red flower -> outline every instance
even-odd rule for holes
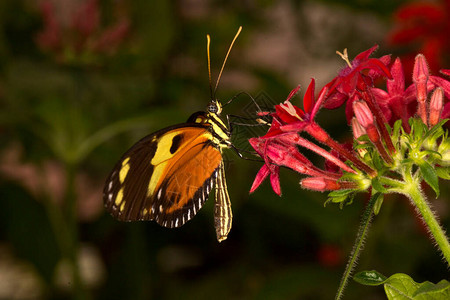
[[[259,155],[264,159],[265,163],[258,173],[251,188],[250,192],[252,192],[258,188],[265,178],[270,175],[270,181],[273,189],[276,194],[281,195],[281,190],[279,180],[279,167],[284,166],[292,169],[300,173],[315,176],[327,176],[334,179],[338,178],[339,175],[334,174],[323,171],[317,168],[304,156],[298,150],[297,145],[302,144],[303,147],[308,143],[296,133],[285,133],[275,136],[269,137],[251,138],[249,142]],[[351,171],[351,169],[344,165],[347,171]],[[314,149],[317,151],[322,151],[319,149]],[[339,165],[342,167],[342,163]]]
[[[409,128],[408,119],[415,113],[417,104],[416,99],[416,90],[414,84],[405,89],[405,79],[402,64],[399,58],[397,58],[390,69],[392,75],[392,79],[388,79],[386,85],[387,91],[377,88],[372,88],[371,91],[379,105],[383,108],[383,112],[387,120],[392,120],[391,125],[395,120],[402,119],[402,124],[405,128]]]
[[[322,245],[319,250],[317,254],[317,257],[319,261],[323,266],[328,267],[335,267],[341,264],[342,262],[342,256],[341,251],[337,246],[333,245]]]
[[[345,52],[342,56],[347,61],[348,65],[347,67],[342,69],[334,79],[325,86],[329,88],[328,95],[324,103],[324,108],[333,109],[339,107],[347,100],[346,112],[347,120],[350,121],[353,114],[352,103],[358,95],[358,91],[363,91],[370,87],[372,88],[374,80],[383,75],[391,80],[392,76],[386,65],[390,63],[390,58],[389,54],[378,59],[374,58],[369,58],[372,53],[379,47],[375,46],[357,55],[351,63],[349,62]]]
[[[275,105],[275,112],[271,116],[279,122],[273,123],[272,124],[271,128],[265,137],[273,136],[285,132],[301,132],[309,123],[313,122],[314,118],[318,111],[325,97],[327,89],[323,89],[320,93],[317,103],[315,100],[314,92],[315,88],[315,80],[312,79],[303,98],[303,110],[291,103],[291,99],[297,94],[301,87],[299,86],[292,90],[285,101],[279,105]]]
[[[44,28],[36,36],[36,42],[40,48],[55,55],[57,60],[65,63],[82,62],[80,63],[92,62],[95,55],[102,54],[112,54],[124,40],[129,31],[130,25],[129,19],[125,16],[120,16],[116,23],[107,28],[103,28],[100,23],[101,17],[101,11],[97,0],[71,1],[75,3],[67,3],[63,4],[48,0],[40,1],[40,10],[42,15]],[[63,12],[65,6],[73,6],[69,14]]]
[[[395,15],[395,28],[388,37],[390,44],[402,46],[407,45],[409,46],[418,44],[420,48],[414,48],[414,52],[419,52],[425,55],[429,63],[429,67],[433,72],[437,72],[444,62],[444,56],[450,54],[450,41],[449,37],[450,27],[450,0],[444,0],[440,2],[417,2],[407,4],[399,8]],[[408,61],[409,67],[407,70],[411,69],[413,62],[413,56],[409,54],[410,60]]]
[[[287,167],[299,173],[309,176],[301,181],[302,187],[319,191],[369,189],[371,180],[380,174],[380,161],[375,163],[365,155],[369,153],[367,147],[369,142],[387,166],[392,166],[398,149],[394,146],[391,133],[388,129],[386,116],[393,121],[400,118],[406,126],[410,117],[417,113],[430,128],[450,113],[450,104],[443,106],[444,96],[450,98],[450,82],[440,77],[430,75],[424,55],[417,55],[413,76],[414,84],[405,89],[405,77],[400,59],[396,60],[389,71],[384,62],[390,59],[388,55],[380,59],[370,59],[369,55],[374,51],[376,46],[356,56],[358,57],[334,79],[322,89],[316,103],[314,95],[315,80],[311,81],[303,99],[304,111],[291,103],[291,99],[299,90],[299,86],[292,90],[284,103],[275,106],[271,125],[266,135],[249,139],[250,144],[264,160],[264,164],[258,173],[252,186],[251,193],[269,176],[273,190],[280,196],[279,167]],[[330,100],[333,105],[340,105],[347,99],[347,114],[351,104],[353,134],[355,139],[367,134],[368,140],[358,140],[356,144],[363,146],[355,149],[341,144],[332,139],[325,130],[314,121],[315,116],[323,103]],[[317,168],[299,151],[299,147],[306,148],[326,159],[325,169]],[[386,91],[373,87],[373,80],[381,75],[387,78]],[[315,141],[303,138],[300,134],[309,134]],[[414,112],[407,110],[410,105],[418,108]],[[326,150],[317,144],[326,145],[330,150]],[[443,74],[450,73],[444,69]],[[340,103],[331,101],[339,99]]]

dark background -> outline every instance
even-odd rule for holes
[[[248,192],[261,163],[239,159],[231,150],[225,153],[227,179],[234,212],[233,227],[227,240],[219,244],[216,240],[213,221],[213,196],[192,221],[178,229],[165,229],[152,222],[120,223],[103,210],[102,190],[105,178],[121,155],[141,137],[167,126],[184,122],[192,112],[204,109],[210,99],[206,57],[206,33],[212,36],[211,51],[212,76],[215,81],[227,49],[238,27],[244,28],[231,53],[216,95],[223,102],[244,90],[266,106],[281,103],[295,86],[302,84],[302,95],[312,76],[317,80],[317,90],[333,78],[344,63],[334,52],[348,47],[350,58],[376,44],[381,45],[376,57],[389,53],[400,55],[419,51],[420,43],[397,46],[387,41],[395,25],[394,12],[406,2],[385,0],[363,1],[284,1],[154,1],[86,0],[30,1],[2,0],[0,7],[0,299],[267,299],[333,299],[350,253],[367,195],[362,195],[342,210],[331,204],[324,207],[327,195],[302,190],[298,184],[302,176],[288,169],[281,172],[282,198],[274,194],[266,181],[253,195]],[[410,274],[417,281],[439,281],[448,275],[445,264],[405,198],[392,196],[387,198],[373,224],[356,271],[375,269],[388,276],[398,272]],[[318,121],[336,140],[349,141],[352,135],[341,110],[319,112]],[[345,299],[384,299],[382,288],[366,287],[351,281]],[[250,117],[255,112],[248,97],[242,95],[225,108],[224,113]],[[445,227],[448,223],[448,186],[443,185],[439,199],[430,198]],[[232,141],[241,149],[247,149],[246,138],[263,132],[236,125]],[[75,256],[81,272],[71,272]],[[301,95],[292,101],[299,106]]]

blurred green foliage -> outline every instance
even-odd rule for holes
[[[206,62],[206,32],[212,35],[211,54],[214,80],[231,40],[240,24],[244,29],[231,54],[216,96],[225,101],[242,90],[256,96],[263,90],[277,103],[283,100],[294,85],[283,70],[250,62],[260,46],[267,52],[274,44],[253,44],[255,35],[280,28],[267,17],[281,10],[275,1],[129,1],[99,0],[100,28],[96,37],[116,22],[117,16],[125,16],[130,23],[129,31],[113,52],[97,52],[88,48],[77,54],[70,45],[50,51],[39,46],[36,37],[45,25],[39,7],[32,1],[2,0],[0,4],[0,149],[3,158],[0,176],[0,245],[19,259],[31,263],[44,288],[40,298],[147,299],[330,299],[334,295],[357,229],[365,199],[357,199],[353,205],[343,209],[330,205],[324,208],[325,195],[299,190],[299,175],[285,169],[281,174],[283,197],[277,197],[266,184],[250,196],[248,191],[260,164],[239,159],[230,151],[226,154],[228,181],[234,214],[233,227],[228,239],[220,244],[216,242],[213,223],[213,201],[209,201],[194,219],[180,229],[169,230],[152,223],[119,223],[102,210],[101,189],[106,176],[120,156],[142,136],[167,126],[185,121],[191,113],[204,108],[210,98]],[[361,269],[374,268],[385,274],[400,272],[414,274],[416,280],[438,281],[445,269],[437,253],[416,221],[405,199],[386,199],[382,210],[375,220],[360,262]],[[84,282],[84,292],[73,291],[77,279],[71,277],[61,286],[58,281],[62,259],[75,259],[79,249],[87,246],[96,249],[94,257],[102,270],[94,283]],[[334,112],[322,112],[319,118],[338,140],[350,133],[342,113],[340,117]],[[387,19],[394,8],[391,1],[352,1],[347,3],[356,15],[364,9],[376,9],[380,17]],[[348,299],[375,297],[383,292],[351,284],[346,295]],[[354,40],[335,41],[326,52],[333,56],[336,45],[356,45],[355,53],[377,42],[367,37],[361,44]],[[225,113],[239,115],[250,100],[243,95],[225,108]],[[314,1],[286,1],[294,16],[305,14],[304,5]],[[79,195],[96,195],[96,205],[81,205],[85,198]],[[47,162],[56,162],[62,172],[46,168]],[[79,183],[79,174],[87,176],[89,185]],[[56,179],[56,187],[46,184],[46,178]],[[63,36],[76,35],[74,29],[69,27]],[[57,18],[70,23],[70,17],[58,14]],[[308,30],[302,27],[303,39],[308,40]],[[448,217],[442,216],[443,226],[448,225]],[[443,188],[442,195],[449,195],[448,187]],[[332,77],[337,69],[326,70]],[[10,152],[17,154],[18,159],[11,159]],[[291,65],[296,70],[303,66]],[[319,75],[305,74],[306,78]]]

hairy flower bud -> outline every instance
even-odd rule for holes
[[[340,182],[336,180],[331,179],[322,177],[309,177],[304,179],[300,181],[300,183],[303,188],[318,191],[325,191],[345,189],[352,189],[357,188],[357,184],[353,182],[348,181],[344,181]]]
[[[365,130],[371,142],[375,145],[381,156],[386,163],[390,164],[392,163],[392,159],[389,155],[384,147],[383,143],[381,141],[381,137],[379,132],[377,128],[374,123],[374,119],[373,115],[368,106],[364,101],[356,101],[353,103],[353,107],[355,114],[356,118],[359,123]],[[390,138],[389,136],[386,138]]]
[[[374,119],[373,115],[368,106],[364,101],[356,101],[353,103],[353,107],[357,120],[362,127],[367,130],[368,127],[374,126]]]
[[[362,136],[366,134],[367,133],[363,126],[361,125],[355,117],[353,117],[351,121],[351,127],[352,125],[354,139],[357,139]]]
[[[429,71],[427,63],[425,58],[422,54],[418,54],[415,59],[415,62],[413,72],[413,82],[415,83],[416,87],[418,106],[418,114],[421,118],[424,123],[427,124],[426,102],[427,96],[427,83],[429,75]]]
[[[429,127],[432,127],[438,123],[440,119],[443,107],[443,101],[444,93],[442,88],[437,88],[433,93],[431,97],[430,105],[429,120]]]

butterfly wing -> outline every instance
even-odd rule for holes
[[[215,180],[218,168],[222,160],[221,152],[212,141],[213,137],[207,124],[182,124],[161,130],[144,138],[128,150],[117,164],[106,181],[104,192],[104,200],[107,210],[116,218],[123,221],[148,220],[154,220],[159,224],[166,227],[179,227],[189,220],[196,214],[208,197],[210,191]]]

